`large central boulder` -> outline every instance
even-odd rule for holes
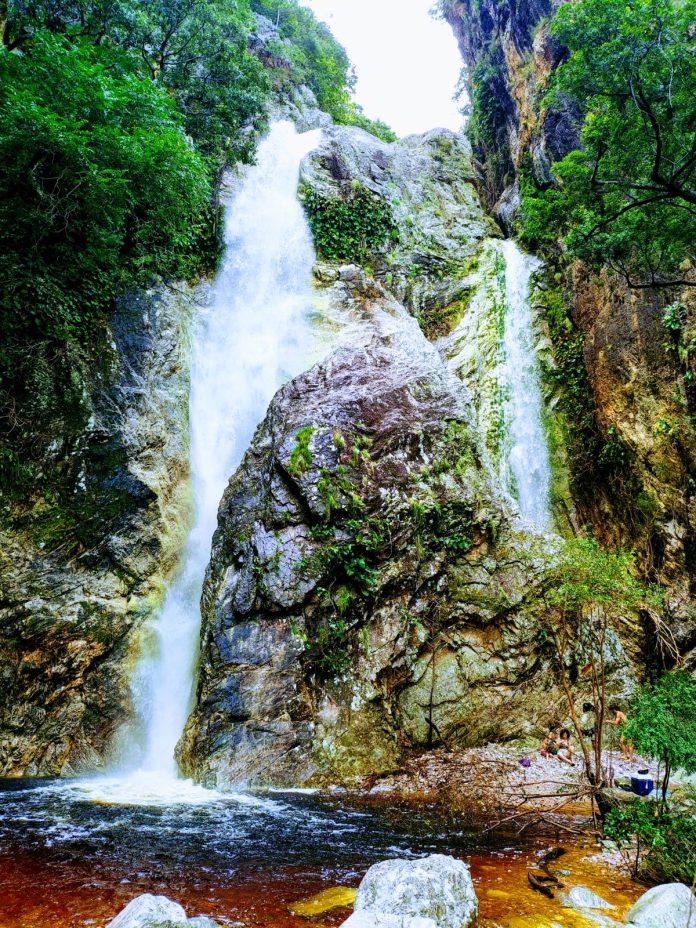
[[[342,267],[328,293],[349,321],[347,340],[323,362],[280,389],[222,500],[203,596],[202,662],[196,704],[178,751],[184,770],[206,784],[299,784],[320,779],[336,781],[393,768],[404,746],[440,743],[474,744],[490,736],[512,736],[528,730],[548,677],[534,646],[535,559],[528,549],[539,541],[516,533],[505,504],[480,462],[468,390],[447,368],[407,311],[355,267]]]
[[[468,864],[446,855],[434,854],[422,859],[414,860],[390,859],[371,866],[361,883],[356,898],[354,914],[344,923],[343,928],[468,928],[475,923],[478,913],[478,904]]]

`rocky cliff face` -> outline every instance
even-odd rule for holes
[[[499,412],[495,386],[488,386],[497,362],[505,295],[503,256],[473,192],[469,147],[464,140],[442,131],[386,146],[357,129],[331,129],[303,166],[301,186],[320,252],[359,254],[363,264],[320,263],[315,269],[319,300],[343,326],[342,341],[326,360],[285,386],[276,396],[222,502],[203,597],[202,663],[195,708],[177,753],[184,772],[209,785],[339,783],[392,768],[406,750],[435,744],[466,745],[530,734],[543,727],[563,698],[554,687],[550,653],[539,642],[546,540],[521,528],[513,502],[497,487],[496,469],[487,463]],[[399,235],[371,238],[351,212],[357,194],[361,208],[391,217]]]
[[[485,0],[444,0],[444,13],[457,38],[468,75],[474,114],[470,129],[484,202],[504,226],[510,227],[511,214],[519,204],[518,178],[524,164],[542,187],[551,183],[550,165],[578,145],[578,113],[570,101],[542,111],[539,104],[551,72],[564,57],[564,50],[548,33],[548,21],[562,0],[532,0],[528,2]]]
[[[513,515],[481,466],[469,391],[448,369],[406,310],[354,265],[337,269],[327,296],[352,316],[351,341],[279,392],[223,499],[203,600],[203,660],[197,703],[179,753],[185,771],[207,784],[268,783],[287,785],[325,779],[335,781],[392,768],[404,747],[436,743],[473,744],[490,737],[507,738],[529,730],[558,695],[548,685],[548,667],[534,646],[535,557],[529,550],[541,542],[516,530]]]
[[[608,272],[597,274],[578,264],[562,276],[551,269],[539,276],[536,301],[554,347],[548,358],[546,385],[549,403],[561,411],[561,443],[569,448],[570,483],[580,524],[589,523],[601,540],[635,548],[645,576],[667,586],[666,625],[659,634],[651,625],[648,638],[654,649],[650,659],[673,662],[677,651],[692,655],[696,639],[696,618],[691,601],[694,578],[694,542],[693,489],[695,433],[692,422],[691,360],[684,348],[692,330],[692,297],[677,292],[648,294],[632,291]],[[520,205],[519,188],[522,179],[543,188],[554,182],[549,167],[578,145],[578,114],[569,100],[550,108],[541,104],[551,73],[563,60],[565,52],[549,35],[548,24],[559,0],[535,0],[530,3],[458,0],[446,0],[442,8],[456,35],[468,74],[473,110],[470,128],[482,197],[503,227],[510,231]],[[664,306],[673,302],[682,305],[680,333],[667,331],[662,323]]]
[[[13,503],[4,510],[0,539],[0,613],[4,630],[0,643],[0,775],[68,775],[100,767],[118,730],[131,715],[128,681],[138,627],[158,604],[167,578],[174,566],[187,520],[187,330],[196,295],[184,285],[134,293],[121,300],[111,320],[111,331],[99,349],[100,363],[82,399],[85,428],[64,438],[58,431],[45,453],[44,467],[54,474],[55,498],[39,497],[30,505]]]
[[[499,233],[494,223],[485,215],[477,193],[469,143],[456,133],[440,129],[388,144],[354,128],[333,127],[324,131],[321,144],[303,164],[300,192],[308,211],[318,252],[335,261],[355,259],[424,322],[454,311],[470,289],[482,241]]]

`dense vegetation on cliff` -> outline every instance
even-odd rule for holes
[[[569,97],[579,105],[582,116],[581,146],[553,166],[554,185],[541,191],[527,182],[524,203],[526,237],[534,244],[553,242],[559,235],[572,255],[596,263],[607,263],[634,288],[695,285],[693,244],[696,239],[696,100],[693,89],[696,84],[696,4],[664,0],[583,0],[561,6],[551,24],[551,35],[569,51],[569,57],[555,70],[545,105],[552,106]]]
[[[105,322],[114,296],[157,275],[193,278],[214,267],[218,251],[217,181],[225,164],[250,160],[272,98],[304,83],[314,91],[321,106],[341,122],[367,122],[351,99],[353,72],[345,52],[321,23],[292,0],[119,0],[61,0],[31,3],[13,0],[0,24],[0,157],[5,167],[0,184],[0,421],[0,482],[12,492],[29,480],[39,424],[73,407],[78,430],[85,370],[106,331]],[[267,14],[279,28],[276,53],[254,47],[255,13]]]

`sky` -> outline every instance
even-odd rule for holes
[[[423,132],[436,127],[461,129],[462,118],[452,98],[462,64],[454,37],[448,25],[428,15],[435,0],[301,0],[302,4],[311,8],[319,19],[327,23],[335,36],[344,46],[357,71],[358,79],[355,98],[362,105],[367,116],[384,120],[399,136]]]

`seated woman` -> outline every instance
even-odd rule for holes
[[[555,729],[551,729],[540,745],[539,751],[542,757],[547,758],[557,754],[558,735]]]
[[[571,743],[571,732],[566,728],[560,729],[559,738],[557,744],[557,756],[559,760],[572,766],[574,765],[574,760],[575,750]]]

